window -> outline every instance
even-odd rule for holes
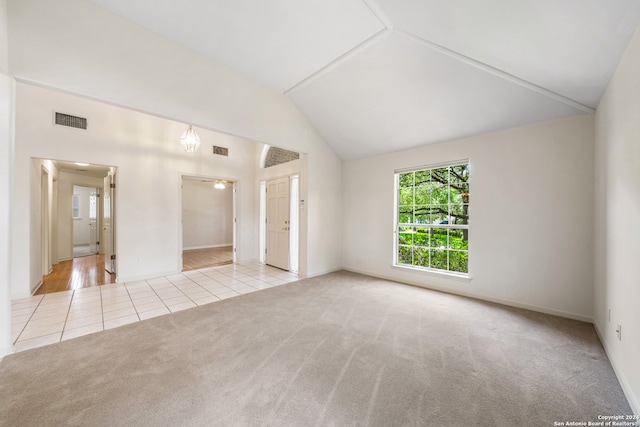
[[[91,192],[89,198],[89,219],[95,221],[97,218],[97,200],[98,196],[95,192]]]
[[[469,160],[444,165],[410,170],[397,171],[395,176],[397,193],[396,218],[395,265],[416,268],[450,272],[466,275],[468,271],[469,216]]]
[[[73,194],[72,203],[72,215],[74,219],[79,219],[80,215],[79,211],[80,207],[80,195],[78,194]]]

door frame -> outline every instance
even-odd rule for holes
[[[67,160],[48,157],[30,157],[30,162],[33,174],[30,179],[29,186],[29,193],[34,200],[40,199],[40,224],[31,220],[29,224],[29,230],[39,241],[41,259],[37,260],[33,255],[29,257],[29,265],[35,266],[34,262],[39,261],[39,268],[42,276],[52,273],[54,265],[60,262],[73,259],[73,222],[69,223],[70,236],[68,240],[70,255],[61,257],[60,245],[66,245],[67,236],[60,233],[59,228],[62,222],[67,220],[65,215],[60,215],[61,203],[66,203],[66,199],[61,201],[59,174],[61,170],[60,166],[67,167],[81,160]],[[113,173],[116,181],[118,180],[117,167],[86,162],[90,165],[110,169]],[[93,187],[81,181],[71,180],[66,184]],[[44,253],[48,246],[49,270],[46,269]],[[37,284],[31,287],[30,292],[35,292],[42,283],[42,277],[40,277]],[[114,249],[117,253],[118,239],[114,228]],[[48,184],[43,192],[43,182],[45,178],[43,174],[47,174],[46,180]],[[48,215],[48,233],[46,233],[45,220],[45,214]],[[41,203],[45,195],[48,195],[49,203]],[[114,205],[114,224],[118,215]],[[36,175],[40,177],[40,182],[36,181]],[[118,261],[116,258],[115,262],[116,270]],[[74,221],[71,217],[69,221]]]
[[[232,261],[234,265],[237,261],[238,245],[238,226],[240,222],[238,215],[238,196],[240,189],[240,180],[233,178],[217,176],[202,175],[189,173],[180,173],[179,177],[180,181],[178,200],[179,211],[178,228],[178,249],[177,253],[178,263],[178,271],[183,272],[183,257],[184,247],[183,238],[184,234],[183,211],[183,187],[184,179],[188,178],[211,181],[226,181],[232,183],[232,220],[231,224],[232,228]]]
[[[289,200],[290,208],[289,219],[291,231],[289,234],[289,271],[295,273],[300,273],[300,241],[301,225],[302,181],[301,172],[297,172],[287,175],[282,175],[260,180],[259,185],[259,239],[260,243],[259,252],[259,262],[266,265],[266,249],[268,245],[266,221],[267,209],[266,184],[270,181],[280,179],[287,177],[289,180]],[[294,186],[291,184],[296,180],[297,198],[292,197]],[[295,219],[296,223],[292,225],[291,220]],[[295,260],[291,259],[295,256]]]
[[[110,226],[111,240],[110,244],[111,248],[111,252],[114,257],[111,266],[113,271],[109,271],[107,268],[107,254],[105,250],[106,246],[106,240],[104,234],[104,225],[105,205],[104,201],[105,195],[105,191],[104,186],[101,190],[102,203],[101,204],[101,220],[100,224],[102,229],[100,235],[100,247],[104,254],[105,270],[110,273],[116,275],[116,282],[118,281],[119,269],[118,265],[119,261],[117,254],[119,253],[117,245],[118,244],[117,231],[117,220],[118,216],[117,211],[118,206],[117,201],[117,194],[119,173],[117,173],[117,167],[111,166],[105,179],[110,176],[111,189],[109,193],[110,203]]]
[[[41,250],[42,275],[46,275],[50,273],[53,265],[51,257],[52,253],[51,230],[52,215],[51,208],[51,194],[49,186],[50,171],[43,165],[41,165]]]
[[[266,183],[266,207],[265,228],[266,232],[265,245],[265,264],[287,271],[291,269],[291,234],[290,230],[291,202],[291,180],[287,175],[282,177],[269,179]],[[286,202],[283,206],[282,202]]]
[[[103,230],[102,230],[104,219],[103,217],[104,213],[103,205],[104,189],[102,185],[96,187],[81,180],[74,179],[69,182],[72,188],[71,192],[73,195],[73,186],[79,186],[89,188],[94,188],[98,190],[100,194],[100,199],[97,216],[98,228],[97,232],[100,243],[98,250],[98,254],[104,254]],[[117,204],[114,204],[112,212],[111,224],[113,236],[113,254],[118,253],[117,249],[116,223],[118,215],[117,210]],[[112,175],[112,183],[117,185],[111,195],[113,204],[117,199],[117,193],[118,179],[117,166],[104,166]],[[73,234],[74,221],[72,215],[69,221],[70,236],[68,236],[69,240],[69,246],[71,253],[69,258],[59,259],[56,261],[70,260],[74,259],[73,252],[73,243],[74,239]],[[116,256],[114,268],[117,274],[118,260]],[[93,178],[103,181],[104,177],[97,177],[93,176]]]
[[[100,200],[98,202],[96,224],[97,229],[96,230],[98,242],[98,250],[95,254],[99,254],[103,252],[102,248],[103,232],[102,234],[103,211],[102,206],[104,201]],[[104,189],[100,187],[95,187],[87,184],[81,183],[76,183],[72,182],[72,196],[73,194],[73,187],[82,187],[89,188],[95,190],[97,194],[99,194],[101,199],[103,196]],[[71,255],[71,259],[75,258],[73,253],[74,241],[74,231],[75,223],[72,215],[71,222],[71,231],[70,235],[72,252]],[[115,192],[113,192],[113,197],[115,197]],[[114,254],[115,252],[115,246],[114,248]]]

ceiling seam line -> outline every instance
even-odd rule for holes
[[[288,89],[283,92],[284,95],[288,95],[292,92],[306,86],[340,64],[349,59],[356,54],[370,46],[372,44],[392,33],[392,30],[388,28],[384,28],[338,57],[311,74]]]
[[[538,85],[479,61],[437,44],[402,30],[394,29],[393,32],[408,39],[424,45],[448,56],[492,74],[545,96],[587,113],[595,113],[595,109]]]
[[[394,26],[374,0],[362,0],[364,4],[368,7],[374,16],[388,29],[393,29]]]

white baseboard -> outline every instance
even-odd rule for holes
[[[116,276],[116,283],[129,282],[144,280],[151,280],[157,278],[179,274],[182,272],[179,270],[172,270],[170,271],[160,272],[144,275],[132,276],[124,277]]]
[[[236,264],[240,265],[245,264],[250,264],[255,263],[266,264],[262,262],[261,262],[256,258],[253,258],[249,259],[245,259],[236,261]]]
[[[456,295],[462,296],[509,306],[543,313],[585,322],[589,323],[593,323],[593,317],[554,309],[546,307],[522,303],[515,301],[481,295],[468,292],[460,292],[436,286],[426,284],[389,276],[374,274],[369,272],[345,267],[344,270],[369,276],[406,284],[436,291]]]
[[[320,276],[340,271],[344,270],[348,270],[346,269],[341,267],[333,269],[325,270],[306,275],[305,278],[311,278]],[[363,274],[371,276],[371,274],[363,273],[359,274]],[[352,272],[356,272],[358,271],[354,271]]]
[[[11,300],[13,301],[22,299],[29,298],[33,296],[30,292],[28,292],[26,293],[12,294],[11,296]]]
[[[43,282],[41,279],[31,291],[31,296],[35,295],[35,294],[40,287],[42,286]]]
[[[183,247],[183,250],[205,249],[224,247],[233,245],[233,243],[225,243],[223,244],[211,245],[195,246]]]
[[[614,372],[631,407],[631,408],[635,415],[640,415],[640,399],[634,395],[632,390],[621,369],[619,364],[610,349],[605,339],[604,335],[596,323],[594,323],[594,327],[599,338],[602,344],[606,354],[613,368]]]
[[[0,347],[0,361],[2,361],[3,357],[14,353],[15,352],[15,348],[11,345],[3,347]]]

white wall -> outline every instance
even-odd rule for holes
[[[597,110],[595,126],[596,132],[596,193],[595,208],[596,216],[595,229],[596,241],[595,264],[595,325],[629,401],[636,414],[640,413],[640,211],[640,27],[630,42]],[[618,324],[622,325],[622,340],[618,340],[616,330]],[[610,321],[606,319],[609,308],[611,312]]]
[[[341,264],[340,253],[334,249],[341,246],[341,236],[338,225],[341,220],[341,161],[307,120],[287,97],[226,67],[131,23],[88,2],[79,0],[22,0],[9,2],[9,31],[11,72],[21,79],[161,116],[234,135],[308,154],[308,174],[301,188],[304,192],[309,228],[304,223],[301,232],[301,271],[311,276],[338,269]],[[132,124],[128,132],[140,128]]]
[[[39,170],[33,164],[32,157],[116,166],[116,253],[118,257],[118,281],[178,272],[181,235],[180,215],[181,179],[182,175],[217,176],[238,182],[238,236],[237,257],[239,261],[257,258],[257,219],[255,166],[257,162],[254,143],[243,139],[205,130],[197,129],[203,144],[197,153],[185,153],[179,143],[179,137],[186,128],[184,124],[70,95],[25,84],[18,83],[16,89],[16,143],[14,192],[24,195],[15,199],[12,205],[13,234],[12,239],[12,296],[18,298],[29,295],[42,275],[39,256],[41,245],[37,225],[40,220],[38,190],[31,191],[33,183],[39,182]],[[89,117],[89,129],[85,131],[52,125],[52,111],[61,111]],[[213,156],[212,149],[213,143],[229,148],[229,157]],[[59,192],[63,198],[64,190],[61,178]],[[65,256],[62,247],[59,257]]]
[[[14,103],[13,88],[13,79],[7,75],[8,69],[8,60],[6,0],[0,0],[0,358],[11,352],[11,320],[10,257],[10,241],[11,223],[10,219],[11,193],[11,176],[13,168],[12,152],[13,142],[12,130],[13,126],[13,107]]]
[[[584,115],[450,142],[424,146],[419,148],[344,164],[343,175],[344,184],[343,263],[349,269],[429,287],[589,321],[592,315],[593,179],[593,115]],[[471,175],[469,272],[473,279],[469,282],[445,278],[441,276],[392,267],[394,233],[394,170],[461,159],[470,158]]]
[[[233,241],[233,185],[229,184],[223,189],[214,189],[214,181],[207,181],[188,179],[184,179],[182,189],[182,213],[183,235],[183,249],[209,248],[232,245]]]

